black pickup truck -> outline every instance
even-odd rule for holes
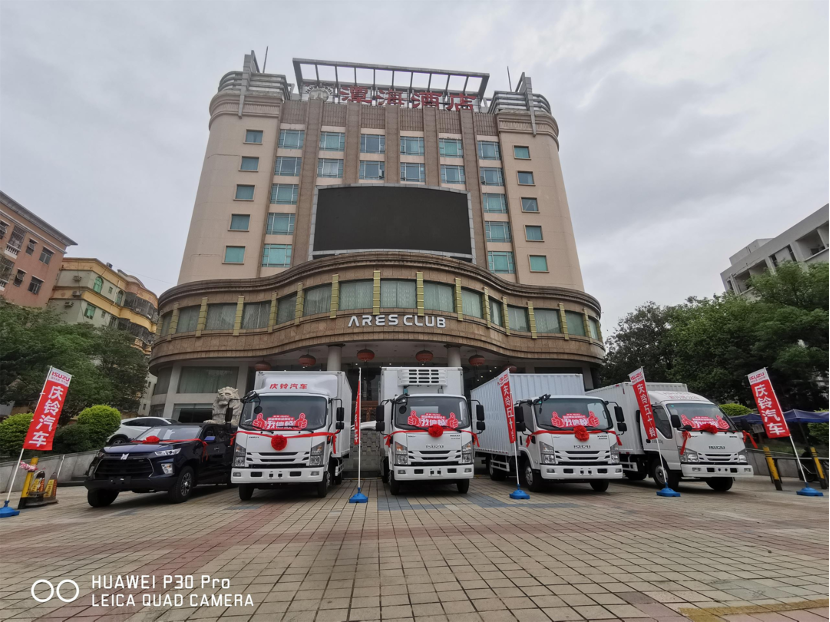
[[[104,507],[110,505],[122,491],[143,492],[166,491],[169,502],[178,503],[186,501],[197,484],[229,484],[233,452],[231,441],[235,428],[215,423],[175,424],[150,428],[130,443],[109,446],[102,449],[91,464],[85,484],[88,491],[88,503],[93,507]]]

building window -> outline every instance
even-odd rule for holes
[[[534,185],[534,178],[532,172],[528,172],[520,171],[518,174],[518,181],[519,185]]]
[[[425,165],[421,163],[400,163],[401,177],[401,182],[425,182]]]
[[[278,300],[277,317],[277,324],[281,324],[295,320],[297,296],[296,294],[291,294],[291,295],[283,297]]]
[[[226,246],[225,249],[224,263],[236,264],[240,264],[244,263],[245,246]]]
[[[417,304],[416,295],[416,282],[404,280],[391,280],[383,279],[381,282],[381,307],[386,308],[415,309]]]
[[[439,150],[440,156],[447,157],[463,157],[462,142],[460,139],[455,139],[441,138],[439,141]]]
[[[87,303],[86,307],[84,311],[84,317],[88,319],[94,319],[95,311],[97,309],[94,305]]]
[[[478,149],[479,159],[486,160],[500,160],[500,150],[498,142],[482,141],[478,141]]]
[[[537,198],[522,198],[522,211],[527,212],[539,212]]]
[[[243,307],[243,313],[241,327],[243,329],[257,329],[267,327],[270,319],[271,301],[265,301],[257,303],[245,303]]]
[[[122,303],[124,292],[121,290],[119,290],[116,297],[116,305],[121,305]]]
[[[265,244],[263,250],[262,267],[287,267],[291,265],[292,246],[284,244]]]
[[[462,289],[462,312],[465,316],[469,316],[479,318],[483,318],[482,307],[482,296],[477,292],[466,289]]]
[[[242,157],[241,162],[240,171],[258,171],[259,158],[257,157]]]
[[[543,241],[542,228],[541,226],[531,225],[525,225],[526,241]]]
[[[200,311],[200,306],[189,306],[179,310],[179,316],[176,331],[177,334],[182,333],[194,332],[197,328]]]
[[[207,367],[182,367],[178,387],[177,393],[216,394],[222,387],[236,387],[238,372],[238,368],[234,367],[227,368]]]
[[[303,316],[307,316],[330,312],[331,300],[331,285],[323,285],[306,290],[305,293],[303,309]]]
[[[246,133],[245,143],[257,144],[261,144],[263,139],[263,132],[259,130],[247,130]]]
[[[568,331],[569,335],[582,336],[586,336],[584,322],[584,317],[582,313],[571,311],[567,311],[565,312]]]
[[[503,327],[504,325],[503,315],[503,311],[501,302],[496,299],[491,298],[489,299],[490,315],[490,320],[492,324]]]
[[[111,294],[113,290],[113,287],[110,286],[108,289],[108,293],[110,293]]]
[[[422,137],[400,136],[400,153],[403,155],[424,155],[424,138]]]
[[[39,260],[43,263],[48,265],[50,263],[53,253],[50,249],[42,248]]]
[[[483,196],[483,208],[485,213],[507,213],[507,209],[506,196],[502,194],[484,193]]]
[[[360,161],[359,178],[365,180],[383,180],[384,178],[385,163],[378,161]]]
[[[490,242],[511,242],[510,226],[508,222],[489,221],[485,221],[486,233],[486,240]]]
[[[208,304],[205,326],[205,330],[233,330],[235,323],[237,303],[226,303],[222,304]]]
[[[529,332],[529,328],[527,310],[522,307],[508,306],[508,316],[510,329],[520,332]]]
[[[299,176],[300,174],[302,159],[301,157],[285,157],[281,156],[276,158],[275,171],[275,176]]]
[[[273,204],[297,204],[299,184],[273,184],[272,186],[270,202]]]
[[[444,284],[428,282],[424,284],[424,309],[429,310],[440,311],[450,313],[454,312],[454,290],[453,286]]]
[[[320,159],[318,162],[318,177],[331,178],[342,178],[343,174],[343,159]]]
[[[28,287],[28,291],[34,294],[38,294],[40,290],[43,281],[34,277],[31,277],[30,283]]]
[[[548,272],[547,260],[546,256],[534,255],[529,255],[530,269],[531,272]]]
[[[514,146],[514,159],[530,159],[529,147],[523,146]]]
[[[21,286],[25,278],[26,273],[22,269],[18,269],[13,282],[14,286],[18,287]]]
[[[269,213],[267,223],[266,234],[271,235],[290,235],[294,233],[295,214],[289,214]]]
[[[536,325],[537,333],[561,333],[559,310],[543,309],[535,309],[534,314]]]
[[[31,239],[30,238],[27,244],[26,253],[26,254],[31,255],[33,255],[34,249],[35,251],[36,244],[35,240]]]
[[[248,231],[249,227],[250,215],[244,214],[233,214],[231,220],[230,226],[230,230],[241,231]]]
[[[361,134],[361,140],[360,149],[361,153],[381,154],[385,153],[385,135]]]
[[[488,251],[488,265],[490,272],[497,273],[511,274],[515,273],[513,253],[506,251]]]
[[[236,187],[235,200],[253,200],[254,196],[254,185],[237,185]]]
[[[344,151],[345,145],[345,133],[331,132],[321,132],[319,144],[320,150],[329,151]]]
[[[441,165],[440,168],[441,176],[441,180],[443,183],[456,184],[461,184],[465,183],[464,167],[460,165]]]
[[[480,179],[482,185],[493,186],[504,186],[502,168],[488,168],[484,167],[480,169],[481,175]]]
[[[369,280],[359,281],[344,282],[340,284],[339,305],[339,310],[369,309],[373,308],[373,281]]]
[[[280,148],[295,149],[302,149],[304,142],[304,130],[281,130],[280,133],[278,145]]]
[[[9,225],[6,222],[0,221],[0,240],[2,240],[5,236]]]
[[[157,377],[157,381],[152,394],[155,395],[165,394],[168,392],[172,373],[172,366],[164,369],[159,370]],[[159,416],[161,416],[160,412]]]
[[[103,285],[103,281],[102,277],[98,276],[97,276],[94,281],[93,286],[93,291],[97,293],[101,293]]]
[[[591,339],[599,340],[599,322],[595,318],[589,317],[588,320],[588,326],[590,334]]]

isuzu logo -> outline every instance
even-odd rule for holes
[[[442,445],[433,445],[427,444],[425,447],[428,449],[442,449],[445,447]]]
[[[709,448],[710,449],[717,449],[722,450],[726,449],[726,447],[721,445],[715,446],[710,445]]]

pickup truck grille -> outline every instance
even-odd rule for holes
[[[132,459],[122,460],[119,458],[104,458],[99,462],[95,473],[97,478],[107,478],[115,476],[146,477],[153,475],[153,467],[149,459]]]

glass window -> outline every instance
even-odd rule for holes
[[[26,253],[26,254],[31,255],[33,255],[34,249],[35,251],[36,244],[35,240],[31,239],[30,238],[27,244]]]
[[[529,332],[529,328],[527,310],[522,307],[508,306],[509,328],[519,332]]]
[[[502,303],[495,299],[491,298],[489,299],[490,313],[490,317],[491,323],[500,326],[504,326],[503,316],[503,312]]]
[[[533,185],[534,181],[533,172],[523,172],[519,171],[518,174],[518,183],[521,185]]]
[[[501,168],[488,168],[484,167],[480,169],[481,173],[481,184],[485,185],[504,186],[502,170]]]
[[[441,311],[451,313],[454,311],[454,286],[438,283],[426,282],[424,285],[424,308],[427,310]]]
[[[589,317],[588,320],[588,324],[590,335],[589,335],[592,339],[599,340],[599,322],[595,318]]]
[[[289,267],[291,263],[292,245],[282,244],[265,244],[263,250],[262,267]]]
[[[245,171],[257,171],[258,169],[259,157],[242,157],[241,163],[240,170]]]
[[[123,298],[124,291],[119,290],[117,294],[116,300],[116,304],[119,305],[121,305]]]
[[[287,157],[281,156],[276,158],[275,171],[275,176],[299,176],[300,174],[302,159],[301,157]]]
[[[237,307],[237,303],[225,303],[221,304],[209,304],[207,307],[207,313],[206,317],[205,330],[230,330],[234,328]]]
[[[543,241],[542,232],[542,227],[535,225],[525,225],[526,239],[528,241]]]
[[[333,178],[342,178],[343,174],[343,159],[318,159],[318,177]]]
[[[522,211],[529,212],[537,212],[539,211],[538,207],[538,203],[536,198],[522,198]]]
[[[230,230],[245,231],[249,230],[250,215],[244,214],[233,214],[231,220],[230,226]]]
[[[462,311],[464,315],[478,318],[482,318],[482,296],[477,292],[466,289],[462,289]]]
[[[283,297],[278,300],[277,319],[277,324],[281,324],[295,320],[297,294],[291,294],[291,295]]]
[[[304,142],[304,130],[281,130],[280,133],[278,146],[282,148],[293,149],[302,149]]]
[[[381,279],[381,308],[392,308],[411,309],[416,308],[417,304],[416,297],[416,282],[404,280],[393,280]]]
[[[18,269],[13,282],[14,286],[19,287],[23,283],[25,276],[26,272],[20,269]]]
[[[339,305],[339,310],[368,309],[373,308],[373,281],[369,280],[359,281],[344,282],[340,284]]]
[[[93,286],[93,291],[97,293],[101,293],[103,285],[103,281],[102,277],[98,276],[97,276],[94,281]]]
[[[384,178],[385,163],[378,161],[360,161],[359,176],[360,179],[371,180],[383,180]]]
[[[241,327],[243,329],[255,329],[268,327],[269,317],[270,319],[271,304],[270,300],[256,303],[245,303],[243,307],[243,313]]]
[[[519,159],[530,159],[529,147],[523,146],[514,146],[514,158]]]
[[[294,230],[295,218],[295,214],[289,214],[269,213],[267,223],[266,234],[271,235],[288,235],[293,234]]]
[[[662,406],[654,406],[653,410],[655,425],[665,439],[670,439],[673,437],[673,430],[668,415]]]
[[[329,132],[321,132],[319,146],[320,150],[333,151],[344,151],[345,145],[345,133]]]
[[[571,311],[567,311],[565,312],[568,331],[569,335],[586,336],[584,324],[584,317],[582,313]]]
[[[361,153],[366,153],[381,154],[385,153],[385,135],[361,134],[361,144],[360,149]]]
[[[93,319],[95,314],[95,310],[98,308],[93,305],[88,303],[87,303],[86,307],[84,311],[84,317],[89,319]]]
[[[400,136],[400,153],[406,155],[424,155],[424,138],[420,137]]]
[[[488,251],[488,265],[491,272],[496,273],[502,273],[513,274],[515,271],[513,253],[505,251]]]
[[[273,184],[272,186],[270,202],[273,204],[296,204],[298,199],[298,194],[299,184]]]
[[[504,194],[483,193],[483,208],[485,213],[507,213],[507,207],[506,198]]]
[[[166,313],[161,319],[162,325],[160,335],[163,336],[167,335],[169,332],[169,328],[172,317],[172,313]]]
[[[421,163],[400,163],[401,177],[401,181],[408,182],[425,182],[425,165]]]
[[[157,375],[157,381],[153,391],[153,395],[165,394],[168,392],[172,373],[172,367],[160,369]]]
[[[53,253],[50,249],[43,248],[41,252],[39,260],[43,263],[48,265],[50,263]]]
[[[448,157],[463,157],[462,145],[462,141],[459,139],[440,138],[439,141],[439,152],[441,156]]]
[[[253,200],[254,196],[254,185],[237,185],[236,187],[235,200]]]
[[[459,184],[463,184],[465,181],[464,167],[459,165],[440,165],[441,177],[441,181],[444,183]]]
[[[486,233],[486,240],[492,242],[511,242],[511,237],[509,223],[507,222],[493,221],[485,221]]]
[[[478,147],[479,159],[494,160],[500,160],[500,150],[498,142],[482,141],[478,141]]]
[[[537,331],[539,333],[560,333],[562,332],[560,324],[559,311],[550,309],[535,309],[534,313]]]
[[[246,135],[245,142],[248,143],[261,144],[263,137],[263,132],[259,130],[247,130]]]
[[[308,289],[305,291],[303,311],[303,316],[308,316],[317,314],[330,312],[331,298],[331,285],[324,285]]]
[[[179,309],[179,317],[176,329],[176,334],[196,331],[200,310],[200,306],[191,306]]]
[[[244,263],[245,246],[226,246],[225,251],[225,255],[224,262],[227,263],[239,264]]]
[[[30,283],[28,287],[28,291],[34,294],[38,294],[40,290],[43,281],[34,277],[31,277]]]
[[[215,394],[220,389],[228,386],[235,387],[237,381],[238,369],[234,367],[227,368],[209,367],[182,367],[178,387],[178,393],[206,393]]]
[[[547,260],[546,256],[531,255],[529,256],[530,270],[532,272],[547,272],[548,270]]]

